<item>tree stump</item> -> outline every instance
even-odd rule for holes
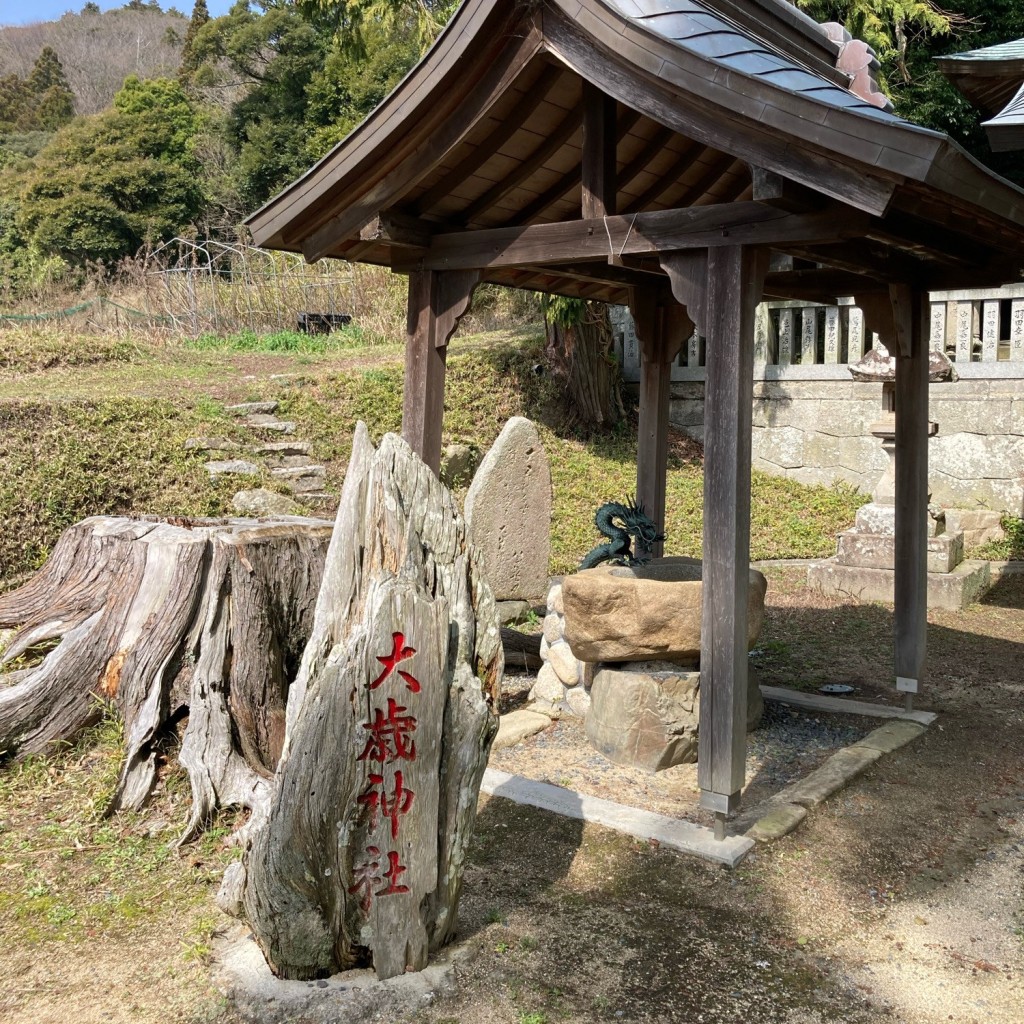
[[[141,807],[155,782],[159,742],[171,721],[189,713],[179,756],[191,779],[193,805],[183,840],[195,834],[218,808],[236,804],[258,811],[269,794],[269,783],[283,746],[287,691],[310,632],[332,525],[326,521],[296,518],[280,521],[93,517],[65,531],[43,569],[24,586],[0,597],[0,627],[18,628],[0,658],[0,669],[46,649],[38,664],[0,675],[0,757],[40,753],[56,742],[69,740],[98,718],[105,702],[114,704],[124,718],[125,759],[110,810]]]
[[[285,739],[266,822],[252,831],[242,867],[232,880],[253,932],[276,975],[307,980],[371,961],[382,979],[426,966],[428,955],[454,935],[463,863],[473,827],[480,782],[497,723],[494,698],[503,666],[495,603],[468,545],[464,523],[449,492],[401,439],[388,434],[375,454],[362,424],[357,428],[311,636],[288,700]]]

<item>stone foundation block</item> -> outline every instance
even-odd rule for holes
[[[694,762],[697,756],[698,695],[700,673],[681,671],[677,666],[662,662],[632,664],[620,669],[598,669],[591,690],[591,707],[586,719],[586,732],[594,748],[615,763],[644,770],[652,773],[678,764]]]
[[[857,567],[840,565],[833,559],[812,563],[808,570],[808,585],[828,595],[860,601],[892,603],[894,590],[894,571],[890,569]],[[930,608],[949,610],[961,610],[982,597],[992,584],[989,563],[980,559],[961,562],[951,573],[929,573],[927,580],[927,601]]]
[[[895,557],[895,536],[849,530],[838,534],[836,562],[846,566],[893,569]],[[964,539],[962,533],[946,532],[929,538],[927,544],[927,572],[932,573],[949,573],[963,560]]]

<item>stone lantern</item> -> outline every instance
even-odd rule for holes
[[[809,570],[809,584],[824,592],[869,601],[892,601],[894,590],[895,538],[895,359],[882,344],[878,344],[849,369],[855,381],[882,383],[882,414],[868,429],[881,440],[888,462],[872,493],[872,501],[858,509],[855,526],[839,534],[835,558],[813,563]],[[943,510],[930,506],[923,527],[927,532],[928,606],[959,610],[979,598],[988,588],[990,582],[988,562],[964,560],[964,532],[947,530]],[[952,364],[942,352],[930,352],[929,382],[955,381],[958,377]],[[929,437],[938,434],[939,423],[929,422]]]

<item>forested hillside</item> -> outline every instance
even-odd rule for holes
[[[75,281],[177,235],[234,239],[241,220],[343,138],[407,72],[458,5],[454,0],[241,0],[223,17],[211,18],[203,0],[186,13],[161,9],[158,0],[130,0],[124,8],[101,13],[94,2],[53,22],[0,30],[0,299],[8,304],[57,279],[72,289]],[[1021,181],[1019,159],[991,156],[975,110],[939,75],[932,57],[1024,36],[1024,6],[1015,0],[953,0],[956,11],[943,10],[931,0],[797,0],[817,20],[838,20],[875,47],[898,111],[914,121],[949,132],[980,159]]]

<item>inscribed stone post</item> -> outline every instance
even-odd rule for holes
[[[540,602],[547,593],[552,498],[550,466],[536,426],[525,417],[513,417],[505,425],[474,478],[465,502],[465,515],[469,537],[480,557],[485,576],[497,601]]]

